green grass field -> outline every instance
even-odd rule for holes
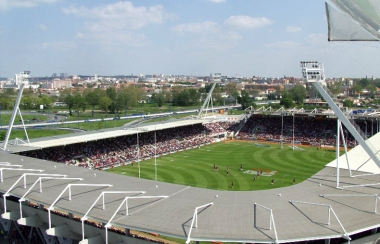
[[[29,139],[41,138],[42,137],[56,136],[73,133],[71,131],[65,130],[61,130],[55,129],[57,130],[49,129],[27,129],[27,131]],[[24,130],[22,129],[21,129],[12,130],[12,131],[10,135],[9,140],[14,140],[12,139],[18,138],[22,140],[26,140],[26,136]],[[0,131],[0,134],[3,133],[4,139],[7,131],[3,130],[4,131]]]
[[[292,148],[284,145],[282,150],[278,144],[266,144],[270,147],[256,146],[255,142],[237,141],[232,141],[228,142],[222,142],[209,145],[196,149],[188,150],[156,158],[157,167],[157,180],[172,183],[221,190],[245,191],[271,189],[293,185],[293,177],[297,183],[302,182],[323,168],[324,166],[335,158],[335,150],[318,150],[314,147],[304,147],[303,150],[292,150]],[[140,162],[140,172],[141,178],[150,179],[155,180],[155,170],[154,159],[143,161]],[[130,165],[109,169],[108,171],[130,176],[138,177],[138,164],[135,162],[134,166]],[[254,180],[257,170],[263,171],[263,175],[258,177]],[[218,165],[219,170],[214,172],[213,168],[214,164]],[[243,165],[243,170],[239,170],[241,165]],[[226,173],[229,166],[229,174]],[[233,181],[235,187],[231,187]],[[275,181],[272,185],[272,179]]]

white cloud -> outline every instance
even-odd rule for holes
[[[225,2],[225,0],[207,0],[214,3],[220,3]]]
[[[210,21],[203,21],[205,22],[195,23],[181,24],[174,27],[171,29],[174,31],[181,34],[186,32],[193,33],[205,33],[213,31],[218,28],[218,24],[214,22]]]
[[[79,32],[75,35],[75,38],[80,39],[82,39],[85,35],[83,33]]]
[[[271,49],[291,49],[296,48],[302,46],[299,43],[291,41],[284,41],[282,42],[268,43],[264,45],[266,48]]]
[[[227,37],[231,40],[238,40],[242,39],[242,37],[239,33],[231,31],[227,33],[226,37]]]
[[[113,32],[110,37],[110,35],[106,34],[90,33],[83,37],[86,41],[95,41],[100,44],[102,49],[120,47],[125,47],[125,45],[132,46],[143,46],[147,44],[148,42],[145,35],[127,31],[122,31],[124,32]]]
[[[95,21],[90,22],[86,22],[85,27],[90,31],[100,32],[113,30],[134,29],[139,29],[150,24],[160,24],[170,17],[164,10],[163,6],[159,5],[155,5],[148,8],[146,7],[135,7],[131,2],[127,1],[122,2],[120,1],[115,3],[106,5],[101,5],[97,7],[89,9],[90,8],[72,6],[63,10],[64,14],[72,14],[91,19],[95,19]]]
[[[93,8],[87,8],[83,6],[78,7],[74,5],[62,10],[66,14],[81,17],[85,19],[83,26],[85,30],[78,31],[75,37],[78,41],[80,39],[101,44],[104,48],[117,45],[121,46],[125,45],[132,46],[139,46],[146,45],[148,42],[145,35],[137,33],[135,31],[149,25],[157,24],[161,24],[173,16],[165,12],[164,7],[160,5],[155,5],[148,7],[143,6],[141,7],[134,6],[132,2],[126,1],[121,1],[114,3],[105,5],[101,5]]]
[[[26,8],[35,7],[41,4],[47,4],[56,2],[59,0],[0,0],[0,9],[4,9],[5,10],[15,8]]]
[[[311,34],[307,36],[305,40],[306,42],[312,45],[326,45],[328,43],[327,39],[327,35],[321,34]]]
[[[226,24],[237,28],[243,28],[248,29],[259,28],[265,26],[271,25],[273,22],[273,21],[267,18],[263,17],[259,18],[255,18],[247,16],[232,16],[225,20],[225,22]]]
[[[68,51],[73,49],[77,45],[73,42],[59,41],[57,42],[45,42],[41,43],[40,48],[43,49],[52,49],[64,51]]]
[[[47,30],[47,26],[43,24],[40,24],[36,26],[37,28],[43,31],[46,31]]]
[[[300,27],[291,26],[287,26],[289,27],[286,27],[286,31],[289,32],[298,32],[302,30]]]

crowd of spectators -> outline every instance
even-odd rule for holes
[[[43,241],[37,232],[37,229],[29,226],[19,225],[18,226],[16,222],[11,221],[6,222],[10,225],[9,230],[10,231],[3,232],[3,230],[1,230],[1,236],[3,236],[8,241],[7,243],[15,244],[16,243],[26,243],[35,244],[44,243]],[[2,243],[6,243],[1,241],[0,241]]]
[[[190,148],[195,148],[213,142],[212,134],[226,132],[225,128],[229,129],[230,123],[226,122],[212,123],[214,125],[207,124],[209,127],[200,124],[148,132],[96,141],[92,141],[87,143],[81,143],[57,147],[19,153],[23,155],[51,161],[61,162],[67,164],[96,169],[101,169],[133,163],[142,160],[154,157],[155,155],[160,156],[171,153]]]
[[[240,131],[238,137],[242,139],[253,139],[272,141],[276,141],[286,143],[293,143],[293,131],[294,133],[294,143],[318,146],[324,145],[331,146],[336,146],[336,141],[337,121],[333,118],[319,118],[304,116],[305,117],[291,116],[265,115],[257,114],[251,116]],[[356,146],[356,143],[354,139],[343,124],[343,129],[346,143],[349,148]],[[359,125],[361,130],[365,132],[365,121],[359,121],[355,123]],[[340,144],[343,145],[342,137],[340,137]],[[371,130],[366,131],[372,131],[377,128],[371,128]]]
[[[205,123],[204,126],[208,129],[210,134],[217,134],[229,132],[228,133],[234,132],[237,124],[236,122],[219,122],[215,123],[214,122],[210,123]]]

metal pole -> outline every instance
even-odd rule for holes
[[[155,158],[154,162],[155,168],[155,181],[157,181],[157,169],[156,156],[157,158],[156,149],[157,149],[156,142],[156,126],[155,129]]]
[[[283,147],[283,113],[281,113],[282,117],[282,121],[281,132],[281,150]]]
[[[270,211],[270,225],[269,230],[273,229],[272,228],[272,222],[273,214],[271,209]]]
[[[377,202],[378,196],[379,195],[375,194],[375,211],[373,212],[377,213]]]
[[[22,96],[24,85],[25,87],[25,83],[23,82],[22,82],[19,88],[19,90],[14,106],[9,124],[4,142],[4,146],[3,150],[5,151],[7,146],[10,135],[14,124],[14,122],[18,109]]]
[[[254,226],[256,229],[256,219],[257,207],[255,202],[254,207]]]
[[[106,244],[108,244],[108,227],[105,227],[105,234]]]
[[[293,113],[293,135],[292,144],[292,148],[294,151],[294,128],[295,130],[294,124],[295,118],[294,117],[295,117]]]
[[[137,132],[137,152],[138,160],[137,158],[138,162],[138,173],[140,179],[140,157],[139,142],[139,135],[138,135],[139,133]]]
[[[331,217],[331,206],[329,206],[328,209],[328,225],[330,225]]]
[[[84,229],[84,220],[80,221],[82,222],[82,240],[86,239],[85,238]]]
[[[340,152],[339,148],[340,144],[339,145],[340,135],[340,128],[341,124],[339,119],[337,119],[337,126],[336,143],[336,178],[336,186],[338,189],[339,185],[339,155],[340,157],[339,150]]]

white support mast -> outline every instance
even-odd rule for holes
[[[28,84],[30,75],[29,77],[30,72],[29,71],[25,71],[20,74],[16,75],[16,84],[20,86],[19,87],[18,95],[16,99],[9,124],[4,142],[3,148],[0,147],[2,150],[6,151],[6,149],[9,139],[14,123],[14,121],[16,117],[17,112],[19,113],[22,123],[24,127],[24,131],[27,139],[28,144],[29,144],[29,140],[24,123],[24,122],[21,115],[21,110],[20,112],[19,106],[22,96],[23,91],[25,84]]]
[[[211,101],[212,104],[212,93],[215,87],[216,83],[217,82],[214,82],[204,102],[200,110],[199,111],[197,118],[200,119],[201,117],[201,115],[206,105],[208,106],[209,102]]]
[[[351,134],[362,147],[375,163],[380,167],[380,161],[375,154],[374,150],[369,146],[346,116],[342,112],[334,101],[330,96],[325,88],[324,89],[325,81],[324,68],[322,63],[319,63],[315,61],[301,61],[302,74],[304,79],[309,83],[312,83],[324,99],[328,104],[338,118],[344,125]]]

